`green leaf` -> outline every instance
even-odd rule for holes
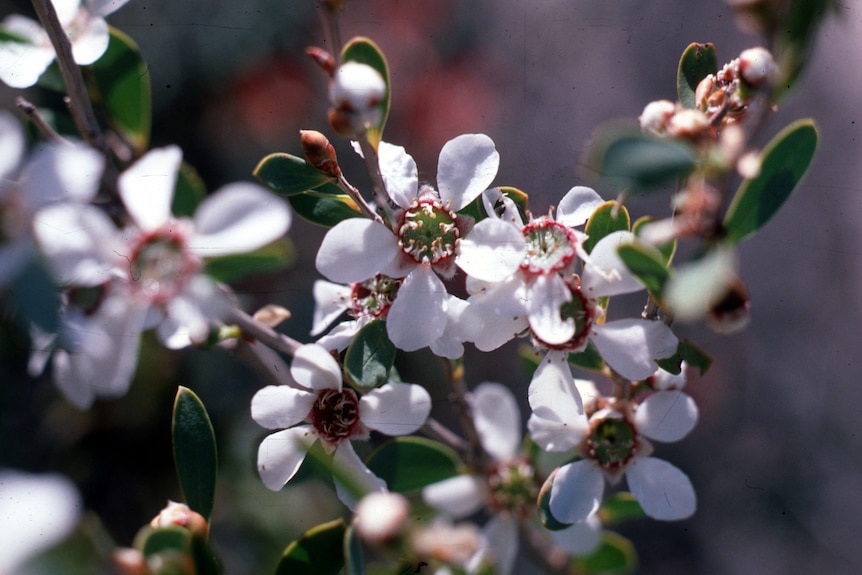
[[[309,164],[304,159],[285,153],[275,153],[267,156],[261,160],[253,171],[253,175],[265,186],[274,192],[286,196],[290,196],[320,187],[324,184],[335,180]]]
[[[630,540],[616,533],[609,531],[604,531],[602,535],[602,541],[598,549],[589,555],[573,558],[571,564],[575,572],[587,574],[622,575],[635,572],[638,565],[638,558],[635,547]]]
[[[554,517],[550,509],[550,498],[553,481],[559,469],[558,467],[550,474],[541,488],[537,500],[537,507],[540,521],[545,528],[552,531],[557,531],[565,529],[571,525],[562,522]]]
[[[0,43],[8,42],[13,43],[33,45],[33,43],[30,39],[20,36],[8,31],[0,26]]]
[[[628,492],[618,492],[606,498],[603,502],[598,512],[603,525],[609,525],[634,519],[640,519],[646,516],[642,508],[632,494]]]
[[[151,528],[146,528],[138,537],[137,543],[142,553],[147,557],[170,551],[174,551],[183,554],[187,553],[190,548],[191,533],[187,529],[177,526],[169,526],[171,527]]]
[[[389,339],[385,322],[378,319],[365,325],[354,337],[346,352],[344,364],[345,371],[352,385],[360,391],[369,391],[381,385],[387,381],[388,374],[394,364],[397,349]]]
[[[620,246],[616,251],[625,265],[646,287],[655,297],[660,298],[663,288],[670,275],[663,261],[662,254],[655,249],[639,243],[631,243]]]
[[[60,294],[50,274],[41,260],[36,257],[29,257],[12,281],[9,288],[13,296],[18,311],[23,317],[32,322],[48,333],[56,333],[60,327],[60,315],[61,299]]]
[[[315,224],[327,227],[331,227],[346,219],[354,217],[364,217],[353,199],[345,194],[333,194],[315,190],[289,196],[288,200],[295,212],[304,219]]]
[[[661,245],[655,246],[661,254],[665,265],[669,266],[675,254],[677,246],[677,240],[674,239]],[[654,218],[647,216],[643,216],[635,221],[632,226],[632,231],[636,236],[640,236],[645,225],[654,222]]]
[[[775,88],[776,96],[784,95],[793,85],[811,59],[811,54],[817,34],[825,17],[830,10],[840,14],[841,3],[837,0],[790,0],[782,4],[780,16],[783,20],[773,27],[776,31],[775,44],[775,54],[781,77]]]
[[[290,544],[285,550],[275,570],[275,575],[338,575],[344,567],[345,563],[344,551],[343,547],[346,527],[343,519],[338,519],[333,521],[319,525],[307,531],[298,539]]]
[[[679,61],[677,86],[679,102],[686,108],[696,108],[695,91],[700,81],[708,75],[717,73],[718,69],[717,57],[715,47],[712,43],[691,43],[683,53]]]
[[[612,200],[604,202],[593,213],[588,220],[585,227],[585,232],[589,238],[584,243],[584,248],[589,254],[597,242],[606,236],[617,231],[628,231],[630,227],[630,217],[625,207]]]
[[[208,520],[211,515],[214,500],[217,468],[217,453],[214,431],[205,407],[197,395],[188,388],[180,386],[175,399],[172,428],[174,458],[180,485],[187,505]]]
[[[457,454],[448,446],[433,440],[412,436],[393,438],[383,443],[368,457],[366,464],[376,475],[385,481],[391,491],[405,493],[418,490],[428,485],[457,475],[462,464]]]
[[[296,256],[293,244],[288,237],[283,237],[251,252],[208,259],[205,265],[205,272],[220,282],[229,283],[254,275],[268,273],[285,269],[289,267],[295,262]]]
[[[343,543],[345,562],[345,575],[366,575],[364,554],[360,540],[353,526],[352,525],[347,527],[344,538]]]
[[[610,128],[601,133],[593,147],[593,151],[587,161],[599,174],[608,186],[623,190],[631,189],[647,191],[669,184],[674,184],[681,178],[685,177],[696,167],[697,157],[695,150],[691,145],[681,140],[663,139],[653,137],[632,129],[618,129]]]
[[[583,351],[569,354],[567,360],[570,364],[590,371],[603,372],[606,366],[603,359],[592,341],[588,341],[586,348]]]
[[[149,144],[152,116],[151,107],[151,89],[149,69],[134,41],[130,37],[110,26],[110,39],[107,51],[103,55],[91,68],[97,94],[92,94],[93,101],[104,108],[111,126],[124,140],[132,146],[137,154],[142,154],[147,148]]]
[[[763,151],[761,157],[761,169],[759,175],[742,183],[731,203],[724,220],[726,239],[732,243],[737,243],[762,227],[775,215],[800,182],[808,168],[816,150],[818,141],[818,132],[812,119],[803,119],[792,123],[775,136]]]
[[[676,375],[681,372],[681,364],[684,360],[689,367],[698,369],[701,375],[705,374],[711,366],[714,358],[688,339],[684,339],[679,342],[675,354],[667,358],[655,360],[658,366],[662,369]]]
[[[376,150],[382,138],[382,134],[389,112],[391,97],[391,85],[387,61],[381,50],[371,39],[364,37],[355,37],[344,46],[341,56],[343,62],[351,61],[366,64],[375,69],[382,77],[386,84],[386,93],[381,103],[382,111],[380,123],[367,130],[367,136],[369,141]]]
[[[522,218],[526,220],[524,216],[528,208],[528,195],[524,192],[514,187],[502,186],[497,188],[507,197],[513,201],[518,208]],[[488,217],[483,203],[482,194],[456,213],[460,215],[471,217],[476,223]]]
[[[174,192],[171,208],[171,212],[174,216],[191,218],[199,205],[207,195],[207,190],[205,184],[194,167],[183,160],[180,166]]]

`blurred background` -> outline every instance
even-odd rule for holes
[[[676,523],[637,521],[620,530],[637,544],[642,574],[713,573],[735,574],[862,573],[858,539],[862,527],[862,387],[858,384],[862,347],[862,154],[862,77],[856,72],[862,51],[862,5],[844,1],[838,16],[827,19],[804,77],[765,127],[763,143],[793,119],[812,116],[820,127],[821,145],[806,179],[776,218],[740,249],[742,273],[752,297],[751,324],[740,335],[720,336],[700,327],[676,327],[716,357],[710,373],[689,383],[688,392],[698,400],[702,418],[696,430],[678,445],[659,445],[655,453],[686,471],[698,492],[699,508],[693,519]],[[484,132],[494,140],[503,161],[495,183],[527,191],[534,213],[543,213],[573,186],[594,183],[579,162],[597,125],[616,118],[637,118],[647,101],[676,97],[676,65],[689,42],[714,42],[721,64],[761,41],[739,29],[724,1],[648,0],[535,0],[531,2],[492,0],[353,0],[341,19],[343,40],[362,34],[376,41],[389,60],[394,99],[384,139],[406,147],[417,161],[422,179],[433,180],[440,146],[461,133]],[[115,543],[129,546],[137,529],[159,511],[167,498],[179,499],[170,446],[171,407],[178,383],[192,387],[206,404],[216,425],[222,467],[212,534],[230,574],[270,572],[282,548],[300,532],[341,512],[318,482],[302,481],[278,494],[265,490],[254,471],[257,445],[266,432],[253,423],[245,406],[267,380],[242,360],[243,350],[168,352],[145,340],[137,379],[128,396],[80,413],[63,401],[47,378],[34,380],[26,376],[27,337],[5,326],[0,335],[0,467],[62,472],[73,479]],[[312,0],[247,0],[243,2],[133,0],[108,20],[136,40],[150,67],[154,104],[153,146],[177,143],[212,191],[231,180],[249,180],[257,162],[272,151],[300,154],[298,129],[317,129],[326,133],[326,78],[304,55],[306,45],[326,46]],[[295,243],[296,263],[290,270],[236,286],[249,311],[266,303],[285,305],[295,314],[282,329],[297,339],[309,341],[315,250],[325,230],[295,219],[289,235]],[[500,380],[525,398],[528,379],[519,368],[513,345],[486,357],[468,349],[468,381]],[[666,214],[667,197],[633,198],[628,206],[633,216]],[[349,177],[362,188],[368,185],[346,142],[333,139]],[[434,385],[435,369],[420,365],[404,378]],[[0,0],[0,15],[29,12],[28,2]],[[13,110],[16,93],[0,85],[0,106]],[[26,95],[36,101],[56,96],[31,89]]]

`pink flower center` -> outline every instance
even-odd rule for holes
[[[570,340],[562,344],[550,344],[542,340],[533,333],[533,337],[537,343],[549,349],[568,351],[574,352],[581,351],[585,348],[596,314],[595,304],[582,293],[579,287],[567,282],[573,298],[560,307],[560,314],[563,319],[572,319],[575,324],[575,332]]]
[[[535,479],[535,470],[526,458],[518,458],[509,462],[495,464],[488,474],[489,496],[488,505],[489,509],[496,512],[507,511],[518,514],[524,518],[534,508],[538,490]]]
[[[378,318],[386,315],[394,300],[402,280],[379,274],[371,279],[353,284],[351,295],[351,315],[356,318],[367,317]]]
[[[329,444],[335,444],[360,432],[359,407],[357,395],[350,388],[340,391],[333,389],[320,390],[309,414],[309,419],[320,437]]]
[[[200,269],[200,262],[188,249],[185,233],[177,229],[176,223],[170,228],[165,228],[142,234],[132,252],[130,263],[130,273],[132,284],[137,292],[155,304],[164,304],[180,293],[190,277]]]
[[[527,246],[527,252],[519,267],[524,273],[534,275],[545,275],[563,270],[570,265],[577,254],[576,248],[579,240],[576,234],[566,226],[547,218],[541,218],[526,225],[522,230]]]
[[[457,216],[438,199],[425,195],[415,200],[403,213],[401,224],[398,231],[399,245],[402,251],[418,264],[436,264],[452,258],[455,254],[460,240],[460,231],[455,222]]]
[[[590,431],[586,439],[586,447],[587,455],[601,468],[610,472],[615,472],[624,468],[636,453],[640,444],[639,436],[634,426],[630,421],[624,418],[603,418],[591,423]]]

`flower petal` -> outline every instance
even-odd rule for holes
[[[333,389],[342,390],[342,377],[341,370],[337,362],[324,347],[316,344],[307,344],[298,348],[294,354],[290,369],[291,374],[297,383],[313,390]]]
[[[481,351],[492,351],[506,343],[529,327],[524,312],[513,314],[503,314],[495,311],[496,303],[494,299],[503,292],[497,288],[505,284],[499,284],[490,291],[483,295],[471,297],[469,301],[469,305],[462,315],[461,323],[461,330],[464,341],[471,341]]]
[[[264,439],[259,447],[257,464],[259,474],[265,486],[274,491],[278,491],[295,475],[305,458],[308,451],[313,443],[317,439],[310,425],[300,425],[271,434]]]
[[[97,61],[104,54],[108,47],[110,36],[107,22],[99,16],[92,14],[82,14],[77,20],[77,29],[72,39],[72,52],[75,63],[81,66],[89,65]]]
[[[461,239],[458,256],[456,258],[457,265],[467,274],[480,280],[491,282],[498,282],[517,272],[526,252],[526,245],[522,234],[513,224],[494,218],[486,218],[475,225],[466,237]]]
[[[2,23],[2,28],[7,32],[30,41],[30,43],[10,42],[0,42],[0,79],[9,86],[13,88],[27,88],[36,84],[41,76],[53,61],[56,56],[46,33],[36,21],[16,14],[6,16]]]
[[[511,575],[518,552],[518,521],[510,515],[497,514],[491,517],[485,525],[483,531],[487,553],[484,553],[497,569],[493,571],[499,575]]]
[[[205,199],[200,205],[194,215],[195,235],[189,242],[189,246],[199,257],[211,257],[229,254],[249,252],[281,237],[289,229],[291,218],[289,210],[284,201],[258,185],[242,182],[237,182],[223,187]]]
[[[417,266],[404,280],[388,313],[386,324],[389,337],[395,346],[404,351],[413,351],[426,347],[443,335],[448,321],[447,310],[447,295],[445,287],[430,266]]]
[[[593,189],[585,186],[576,186],[569,190],[557,205],[557,209],[555,215],[555,220],[569,227],[576,227],[584,224],[594,211],[598,207],[605,202]]]
[[[431,405],[431,398],[427,391],[420,385],[404,383],[387,383],[362,396],[359,407],[360,411],[360,419],[363,424],[372,429],[388,435],[395,436],[406,435],[412,433],[424,425],[430,413]]]
[[[469,341],[466,337],[464,322],[464,315],[469,307],[469,303],[454,296],[449,295],[447,299],[447,323],[443,333],[440,337],[430,343],[430,349],[435,355],[449,359],[457,359],[464,355],[464,350],[463,341]]]
[[[251,416],[258,424],[268,429],[281,429],[291,427],[306,420],[312,408],[316,398],[316,394],[290,387],[285,385],[279,386],[267,386],[256,392],[251,401]]]
[[[473,514],[484,506],[487,488],[486,480],[482,477],[477,475],[461,474],[450,478],[430,484],[423,488],[421,494],[424,502],[454,518],[462,518]]]
[[[572,294],[562,278],[555,273],[548,276],[544,275],[537,277],[529,288],[529,297],[526,304],[530,327],[536,336],[544,342],[550,345],[561,345],[571,340],[576,331],[576,324],[573,318],[563,318],[561,308],[566,304],[572,301]]]
[[[583,439],[588,427],[587,419],[584,413],[582,400],[576,389],[573,377],[566,361],[566,354],[562,352],[550,352],[542,361],[534,374],[528,393],[528,400],[533,412],[527,424],[532,438],[541,448],[550,451],[565,451],[573,448]]]
[[[119,193],[130,215],[138,226],[146,231],[151,231],[168,222],[171,216],[171,207],[177,175],[182,159],[182,150],[175,145],[151,150],[119,176],[118,183]]]
[[[386,491],[386,485],[384,481],[373,473],[360,459],[349,441],[342,441],[337,447],[333,456],[333,467],[350,478],[351,484],[350,490],[335,476],[334,481],[338,498],[351,510],[355,510],[359,500],[366,494],[377,491]],[[360,492],[355,494],[352,490],[357,490]]]
[[[497,174],[500,158],[491,138],[483,134],[465,134],[448,141],[441,150],[438,161],[437,180],[439,195],[444,202],[451,202],[450,209],[457,211],[466,206],[489,186]]]
[[[638,406],[635,415],[634,422],[639,432],[648,437],[658,441],[669,442],[678,441],[687,435],[694,427],[698,420],[698,409],[693,399],[682,391],[659,391],[648,397]]]
[[[583,522],[598,509],[604,490],[604,478],[602,472],[589,460],[580,460],[560,467],[553,480],[549,503],[550,510],[555,519],[563,523],[576,523]]]
[[[0,110],[0,181],[13,179],[17,170],[23,159],[26,148],[26,141],[24,132],[20,124],[11,113],[5,110]],[[0,45],[0,51],[2,51],[2,45]]]
[[[97,194],[105,160],[96,150],[84,145],[67,146],[54,144],[46,147],[36,152],[28,165],[23,185],[32,212],[51,203],[70,200],[85,203],[92,201]]]
[[[617,253],[618,246],[634,242],[634,235],[626,231],[618,231],[610,234],[598,241],[589,255],[589,262],[585,264],[581,280],[581,290],[588,298],[593,298],[637,292],[645,288],[628,269]]]
[[[556,531],[547,531],[547,534],[551,540],[554,546],[564,550],[571,555],[585,555],[590,553],[597,548],[601,540],[601,523],[596,515],[591,515],[583,522],[573,524],[564,529]]]
[[[502,384],[490,382],[483,382],[474,389],[471,395],[471,404],[473,408],[474,422],[483,448],[496,462],[508,462],[516,457],[521,443],[521,418],[517,403],[511,391]]]
[[[627,482],[630,490],[647,515],[658,520],[676,520],[685,519],[693,515],[696,509],[696,496],[693,486],[685,473],[666,461],[650,457],[639,457],[632,461],[626,471]]]
[[[310,335],[315,336],[321,333],[350,308],[352,291],[351,287],[322,280],[316,280],[313,285],[312,291],[315,302],[312,324]]]
[[[675,353],[678,341],[669,327],[660,321],[632,319],[621,319],[594,326],[590,339],[595,345],[603,359],[618,373],[624,377],[633,381],[645,379],[654,373],[658,367],[653,358],[665,358]]]
[[[384,142],[380,142],[378,149],[378,159],[380,172],[386,186],[386,190],[391,199],[399,206],[403,208],[409,207],[416,197],[418,189],[418,170],[414,159],[406,152],[405,148]]]
[[[316,266],[319,272],[331,281],[343,283],[352,283],[366,280],[392,266],[392,262],[400,255],[397,238],[386,226],[370,220],[361,218],[350,218],[339,223],[327,232],[319,248],[316,259]]]

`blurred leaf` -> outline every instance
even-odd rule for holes
[[[497,188],[507,197],[513,201],[518,208],[523,220],[528,207],[528,196],[525,192],[513,187],[502,186]],[[456,213],[460,215],[468,216],[474,219],[475,222],[479,222],[487,217],[482,199],[482,194]]]
[[[598,512],[603,525],[608,525],[634,519],[640,519],[646,517],[645,513],[640,505],[631,493],[627,492],[618,492],[606,498],[603,502]]]
[[[285,153],[275,153],[267,156],[261,160],[253,171],[253,175],[264,185],[274,192],[286,196],[290,196],[314,189],[328,182],[334,182],[335,180],[309,164],[304,159]]]
[[[383,443],[368,457],[366,464],[376,475],[385,481],[389,489],[394,492],[405,493],[418,490],[428,485],[457,475],[462,464],[457,454],[448,446],[433,440],[412,436],[391,438]]]
[[[677,180],[688,175],[696,166],[697,158],[694,148],[689,144],[680,140],[661,139],[644,134],[637,130],[610,127],[603,130],[597,138],[587,159],[587,164],[595,169],[604,181],[611,187],[622,190],[632,189],[646,191],[668,184],[675,184]]]
[[[104,107],[111,127],[140,155],[148,148],[152,118],[151,111],[151,89],[149,69],[134,41],[122,32],[110,26],[110,40],[107,50],[100,59],[91,66],[93,77],[98,94],[91,95],[96,103]]]
[[[592,371],[600,372],[604,371],[606,366],[603,359],[592,341],[588,341],[586,348],[583,351],[569,354],[567,360],[571,364],[580,368]]]
[[[0,43],[9,42],[14,43],[34,45],[29,39],[15,34],[1,27],[0,28]]]
[[[352,525],[347,527],[343,542],[345,561],[345,575],[365,575],[366,572],[364,555],[361,543],[358,536],[355,531]]]
[[[382,110],[381,119],[377,126],[368,129],[367,134],[368,140],[376,150],[382,138],[382,134],[389,112],[391,97],[391,85],[387,61],[381,50],[371,39],[364,37],[354,37],[343,48],[341,56],[343,62],[351,61],[366,64],[370,66],[380,73],[386,84],[386,93],[381,104]]]
[[[638,278],[655,297],[660,298],[663,288],[670,275],[663,261],[662,254],[655,249],[638,243],[629,243],[620,246],[617,251],[620,258],[632,274]]]
[[[585,227],[585,232],[589,238],[584,243],[584,248],[589,254],[597,242],[606,236],[617,231],[628,231],[630,227],[630,217],[626,208],[615,201],[611,200],[605,202],[598,207],[589,218]]]
[[[177,526],[155,528],[147,527],[138,536],[136,540],[136,544],[144,555],[147,557],[170,551],[175,551],[185,555],[190,549],[191,534],[187,529]]]
[[[207,195],[207,190],[204,182],[195,169],[188,162],[183,161],[180,166],[174,192],[171,209],[172,214],[177,217],[184,217],[191,218],[200,203]]]
[[[701,375],[705,374],[710,367],[714,359],[707,353],[688,339],[679,341],[675,354],[668,358],[655,360],[658,366],[662,369],[675,375],[681,373],[681,366],[682,360],[686,362],[688,366],[699,370]]]
[[[205,266],[205,272],[218,281],[226,283],[234,282],[254,275],[267,273],[285,269],[291,266],[294,262],[296,257],[293,244],[288,237],[283,237],[251,252],[207,259]]]
[[[522,344],[518,346],[517,354],[522,368],[527,376],[531,378],[533,374],[538,367],[543,355],[532,346],[527,344]]]
[[[343,519],[339,519],[319,525],[307,531],[298,539],[290,544],[285,550],[275,570],[275,575],[338,575],[345,566],[344,548],[343,546],[346,527]]]
[[[679,102],[686,108],[696,108],[695,93],[699,82],[708,75],[717,73],[717,57],[715,47],[712,43],[691,43],[683,53],[679,61],[677,86]]]
[[[352,385],[360,391],[367,392],[381,385],[387,381],[388,374],[394,364],[397,349],[388,337],[386,323],[379,318],[364,325],[354,337],[347,350],[344,362],[345,371]]]
[[[803,177],[808,168],[816,150],[818,141],[818,132],[812,119],[803,119],[792,123],[775,136],[761,154],[761,169],[758,176],[744,181],[731,202],[724,220],[726,239],[732,243],[737,243],[759,229],[771,219],[789,197]]]
[[[192,510],[196,511],[209,521],[214,501],[217,467],[217,455],[215,435],[210,419],[202,402],[189,388],[179,386],[174,404],[172,430],[174,457],[179,481],[186,503]]]
[[[60,315],[61,301],[60,294],[43,262],[35,256],[29,256],[11,283],[9,288],[17,305],[17,310],[23,317],[32,322],[48,333],[56,333],[60,328]]]
[[[347,218],[356,217],[364,217],[353,199],[345,194],[334,194],[315,190],[289,196],[288,200],[295,212],[304,219],[315,224],[327,227],[331,227]]]
[[[571,525],[562,522],[554,517],[550,509],[550,498],[553,481],[559,469],[558,467],[550,474],[541,488],[537,500],[537,505],[539,517],[542,524],[546,529],[553,531],[557,531],[565,529]]]
[[[677,240],[675,239],[660,245],[653,246],[662,254],[663,262],[668,267],[676,251],[677,244]],[[640,236],[644,226],[655,221],[651,216],[643,216],[635,221],[632,226],[632,231],[636,236]]]
[[[717,244],[697,258],[677,267],[664,285],[662,305],[672,313],[675,320],[690,322],[702,319],[709,308],[720,302],[737,279],[736,271],[737,263],[734,249],[723,244]]]
[[[827,14],[831,10],[837,13],[841,6],[838,0],[791,0],[782,4],[781,22],[776,25],[775,54],[781,77],[775,88],[776,96],[783,95],[793,86],[809,61],[818,30]]]
[[[631,541],[616,533],[609,531],[604,531],[602,535],[602,541],[598,549],[590,555],[573,558],[571,564],[576,572],[585,574],[622,575],[635,572],[638,565],[638,557],[634,546]]]

